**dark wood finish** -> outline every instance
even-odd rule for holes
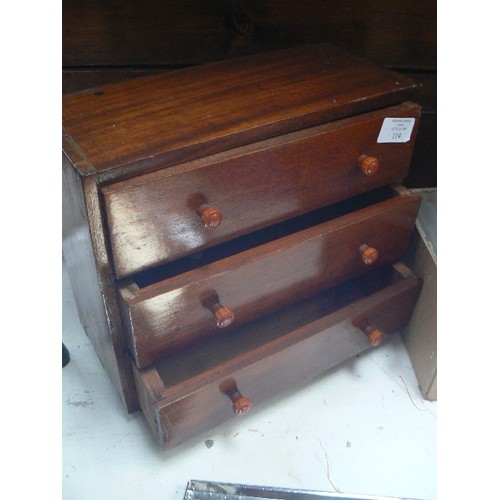
[[[408,175],[405,181],[405,186],[412,188],[437,187],[437,72],[425,72],[427,73],[415,72],[406,72],[405,74],[411,77],[414,81],[420,85],[421,92],[417,102],[422,103],[422,113],[419,126],[419,132],[416,139],[414,151]]]
[[[407,73],[415,81],[422,84],[422,95],[417,99],[423,106],[424,114],[409,176],[406,183],[407,187],[433,187],[437,181],[437,157],[436,80],[437,58],[437,0],[403,0],[396,5],[388,0],[369,2],[365,0],[312,0],[308,2],[253,0],[249,2],[226,0],[208,4],[203,0],[176,2],[165,0],[149,0],[141,5],[114,0],[97,4],[78,0],[63,0],[62,28],[63,92],[67,93],[190,65],[302,45],[327,42],[381,65]]]
[[[406,250],[420,202],[402,186],[387,187],[406,175],[417,130],[406,144],[377,144],[382,119],[388,116],[420,117],[420,107],[409,101],[418,87],[409,80],[323,44],[154,75],[67,96],[63,99],[64,247],[82,323],[111,379],[130,411],[140,406],[160,442],[175,445],[286,388],[316,374],[381,340],[383,332],[390,333],[404,326],[413,307],[420,282],[401,265],[387,266]],[[232,30],[245,26],[245,16],[231,16]]]
[[[85,161],[69,157],[82,175],[105,171],[134,162],[153,163],[160,160],[166,166],[218,152],[226,149],[366,111],[388,106],[412,97],[417,87],[411,80],[366,62],[360,61],[329,45],[319,45],[312,47],[300,47],[272,54],[262,54],[147,77],[63,97],[63,140],[74,142],[85,155]]]
[[[402,256],[410,240],[420,202],[419,198],[401,188],[398,196],[262,245],[142,288],[127,285],[121,288],[126,321],[130,322],[127,329],[130,348],[139,367],[144,367],[166,355],[200,339],[215,334],[218,329],[211,314],[203,304],[203,294],[216,289],[219,299],[234,312],[234,325],[250,320],[364,272],[366,265],[359,256],[359,247],[367,242],[378,249],[377,265],[393,261]]]
[[[410,77],[421,87],[417,101],[422,104],[422,114],[409,173],[405,181],[405,185],[412,188],[433,187],[437,186],[437,76],[436,71],[421,72],[410,71],[403,73]],[[153,74],[157,74],[160,70],[113,69],[99,70],[83,70],[63,71],[63,89],[65,93],[73,92],[77,90],[83,90],[100,85]]]
[[[155,403],[161,398],[161,394],[164,389],[164,384],[157,371],[153,370],[146,372],[139,373],[136,369],[132,369],[140,407],[154,434],[158,439],[160,443],[164,443],[166,439],[166,433],[161,423],[158,418],[158,410]]]
[[[168,68],[136,68],[132,67],[118,68],[112,67],[104,68],[92,66],[91,67],[63,68],[62,75],[62,91],[63,95],[69,94],[108,84],[115,83],[156,74],[160,72],[168,71]]]
[[[148,412],[152,412],[159,439],[165,446],[172,447],[229,419],[234,414],[231,402],[224,387],[234,385],[255,405],[276,394],[315,376],[370,347],[365,334],[353,324],[361,316],[388,333],[400,330],[407,322],[418,295],[420,280],[411,275],[400,275],[367,297],[353,283],[345,284],[237,330],[232,337],[217,338],[174,356],[167,361],[146,370],[135,370],[140,390],[148,393]],[[155,383],[150,387],[151,378]]]
[[[117,303],[111,269],[107,254],[99,208],[97,187],[93,178],[80,178],[64,154],[63,157],[63,222],[62,227],[63,231],[62,240],[64,257],[81,322],[100,360],[116,389],[129,411],[139,409],[129,358],[125,351],[125,343]]]
[[[189,65],[299,45],[328,42],[387,66],[432,69],[436,68],[436,29],[437,7],[435,0],[400,0],[397,5],[387,0],[373,2],[365,0],[311,0],[307,2],[284,0],[273,1],[255,0],[248,2],[237,0],[219,0],[215,2],[200,0],[144,0],[140,3],[113,0],[91,4],[82,0],[63,0],[62,62],[65,67],[114,66]]]
[[[406,176],[412,154],[414,139],[406,143],[378,144],[377,139],[384,117],[415,117],[416,121],[412,137],[416,136],[420,106],[410,102],[400,105],[319,126],[230,151],[103,187],[116,274],[120,277],[160,264],[277,222],[335,202],[365,191],[402,179]],[[213,203],[220,213],[218,226],[212,230],[205,229],[198,216],[199,206]],[[376,174],[367,176],[360,171],[357,160],[362,152],[379,158],[380,167]]]
[[[421,117],[420,125],[411,166],[405,184],[409,188],[424,188],[437,186],[437,143],[436,139],[437,135],[437,113],[427,113]]]

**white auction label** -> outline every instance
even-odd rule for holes
[[[384,120],[377,139],[377,143],[404,143],[410,140],[413,127],[415,122],[415,118],[385,118]]]

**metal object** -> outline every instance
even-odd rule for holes
[[[328,499],[351,500],[413,500],[408,498],[364,495],[355,495],[314,491],[258,486],[191,480],[187,485],[184,500],[264,500],[317,500]]]

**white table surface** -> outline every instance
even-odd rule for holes
[[[436,499],[436,419],[437,403],[422,400],[409,358],[398,333],[383,344],[333,369],[303,386],[287,392],[258,408],[172,450],[160,450],[141,412],[128,415],[92,348],[80,324],[67,274],[63,266],[63,341],[70,351],[71,361],[62,371],[62,425],[63,499],[182,500],[188,479],[197,479],[292,488],[425,499]]]

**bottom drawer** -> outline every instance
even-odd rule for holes
[[[132,363],[142,410],[163,446],[172,447],[220,424],[238,413],[244,413],[264,400],[276,394],[317,375],[381,341],[385,335],[399,330],[408,322],[419,293],[421,283],[404,264],[397,264],[377,269],[361,277],[331,289],[238,329],[229,336],[216,337],[173,355],[147,369],[139,370]]]

